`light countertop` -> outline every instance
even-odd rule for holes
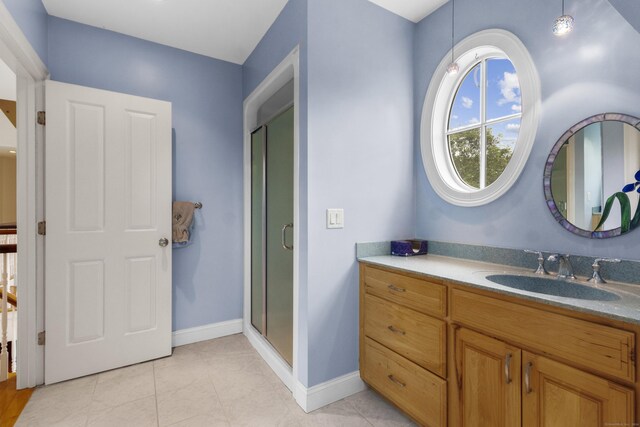
[[[358,258],[358,261],[373,265],[392,268],[429,277],[439,278],[459,283],[471,287],[495,292],[528,300],[565,308],[580,312],[592,314],[629,323],[640,324],[640,286],[613,282],[597,286],[598,288],[618,295],[620,299],[612,301],[597,301],[555,296],[521,290],[505,286],[489,281],[486,276],[492,274],[511,274],[533,276],[534,264],[530,270],[496,264],[429,254],[425,255],[408,257],[400,257],[387,255]],[[586,278],[579,277],[578,284],[585,286],[595,286],[586,282]]]

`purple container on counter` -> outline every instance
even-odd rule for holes
[[[403,240],[391,241],[391,255],[398,256],[407,256],[422,255],[427,254],[428,250],[428,241],[416,239],[410,240]]]

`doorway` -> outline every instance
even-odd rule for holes
[[[5,381],[15,376],[17,366],[17,349],[18,315],[17,311],[18,303],[17,260],[17,136],[16,125],[16,74],[0,59],[0,127],[0,382]]]
[[[293,245],[294,187],[294,106],[287,106],[284,110],[254,131],[251,138],[251,189],[251,323],[268,341],[286,362],[291,367],[293,363],[293,254],[295,249]]]

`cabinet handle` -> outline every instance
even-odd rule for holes
[[[391,374],[392,375],[388,375],[389,380],[391,381],[402,388],[406,387],[406,384],[402,382],[397,379]]]
[[[398,334],[403,335],[407,334],[404,331],[396,328],[392,325],[388,326],[388,328],[391,332]]]
[[[526,394],[530,394],[532,392],[531,383],[531,372],[533,365],[533,363],[529,362],[526,364],[525,371],[525,376],[524,380],[525,384],[525,390]]]
[[[505,358],[504,373],[505,371],[505,383],[509,385],[512,381],[511,376],[511,371],[510,367],[511,363],[512,355],[511,353],[508,353]]]
[[[396,292],[406,292],[406,289],[397,287],[391,284],[389,286],[388,284],[388,289],[389,289]]]

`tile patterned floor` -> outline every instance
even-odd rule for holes
[[[300,427],[327,426],[414,426],[412,422],[373,391],[367,390],[308,414],[299,408],[291,394],[254,350],[243,335],[236,335],[176,348],[170,357],[37,389],[15,426],[109,426],[126,427],[162,426],[207,427],[230,426],[283,426]]]

